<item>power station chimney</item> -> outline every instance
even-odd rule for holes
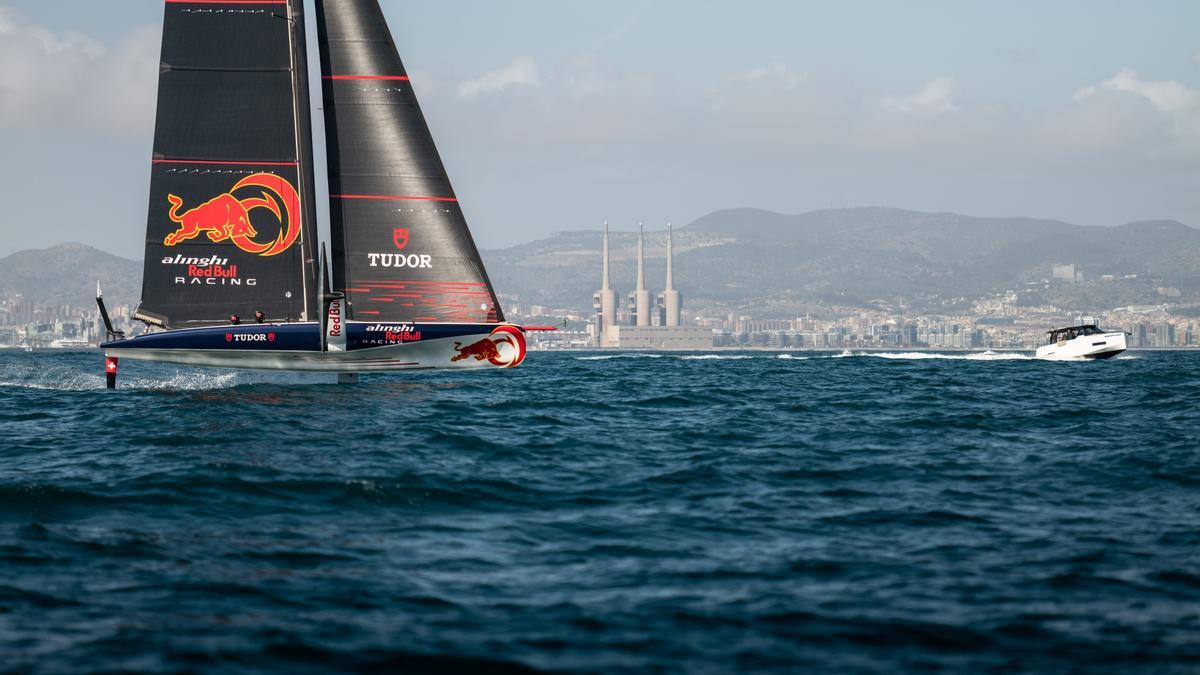
[[[606,291],[610,290],[610,267],[609,254],[610,256],[608,222],[604,221],[603,228],[602,263],[602,291]]]
[[[602,287],[593,297],[593,307],[596,313],[596,332],[600,348],[613,346],[612,335],[612,328],[616,323],[617,293],[610,288],[608,223],[604,222],[603,244]]]
[[[673,236],[671,224],[668,225],[666,276],[666,286],[660,297],[664,313],[664,325],[671,327],[680,325],[682,299],[680,293],[674,289],[673,276]]]
[[[651,326],[651,296],[645,285],[644,272],[644,234],[642,223],[639,222],[639,233],[637,253],[637,283],[636,288],[628,297],[628,307],[630,316],[634,318],[633,326]]]

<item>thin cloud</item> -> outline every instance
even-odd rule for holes
[[[634,163],[669,158],[686,162],[771,161],[848,162],[855,166],[891,162],[934,170],[955,167],[1026,170],[1030,166],[1057,166],[1087,172],[1150,170],[1168,156],[1194,164],[1199,143],[1179,143],[1179,138],[1200,137],[1200,93],[1178,83],[1146,80],[1129,71],[1077,92],[1064,91],[1057,102],[1032,110],[963,102],[959,80],[944,76],[932,77],[911,94],[884,96],[864,90],[844,78],[802,74],[781,63],[768,63],[727,74],[714,86],[698,90],[643,70],[629,70],[590,53],[567,59],[529,89],[519,88],[507,67],[475,81],[480,86],[460,91],[455,100],[433,101],[474,142],[497,148],[542,148],[565,157],[618,157]],[[486,89],[490,100],[487,109],[463,104]]]
[[[484,94],[498,93],[515,86],[527,86],[538,87],[541,82],[536,61],[531,56],[519,56],[511,63],[499,69],[487,73],[478,78],[462,82],[458,88],[458,94],[461,99],[470,100]]]
[[[64,124],[120,134],[143,132],[152,122],[157,78],[157,65],[160,39],[158,30],[150,27],[136,28],[111,46],[81,33],[53,31],[28,20],[11,8],[0,6],[0,115],[0,128],[41,128]]]
[[[955,102],[958,83],[954,79],[947,77],[938,77],[927,82],[920,91],[912,95],[904,97],[886,97],[881,100],[881,106],[888,110],[904,113],[939,113],[952,112],[959,109]]]
[[[1156,110],[1171,119],[1174,133],[1178,139],[1193,144],[1200,145],[1200,91],[1173,80],[1154,81],[1143,78],[1132,68],[1123,68],[1115,75],[1097,85],[1086,86],[1077,91],[1074,97],[1076,101],[1084,101],[1105,94],[1122,94],[1135,96],[1145,100]]]

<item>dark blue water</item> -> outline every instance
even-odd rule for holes
[[[1196,672],[1200,658],[1200,353],[1142,353],[1099,363],[1048,363],[1019,359],[743,354],[701,358],[535,354],[517,371],[365,377],[362,386],[335,386],[328,376],[236,373],[122,362],[122,391],[104,392],[98,353],[0,353],[0,668],[16,671],[324,672],[333,670],[658,672],[999,671]]]

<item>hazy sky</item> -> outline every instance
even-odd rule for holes
[[[986,216],[1025,215],[1101,225],[1169,217],[1200,225],[1200,2],[1174,2],[712,2],[685,0],[580,2],[384,1],[387,15],[477,239],[483,247],[502,247],[565,229],[592,228],[607,219],[618,229],[686,222],[718,208],[752,206],[793,213],[828,207],[879,205]],[[0,0],[0,255],[75,239],[129,257],[142,256],[163,0]]]

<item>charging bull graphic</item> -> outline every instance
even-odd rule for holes
[[[167,201],[172,205],[168,215],[171,221],[179,225],[178,229],[165,237],[164,245],[169,247],[197,237],[203,232],[214,243],[229,240],[246,252],[263,256],[273,256],[287,250],[299,235],[301,223],[299,197],[295,188],[279,175],[259,173],[245,177],[235,184],[230,191],[182,213],[183,199],[170,193]],[[280,223],[279,233],[274,241],[260,242],[254,240],[258,233],[251,221],[250,212],[260,208],[270,211]],[[248,196],[238,198],[235,193],[257,187],[262,196]]]
[[[493,330],[490,336],[464,347],[461,342],[455,342],[454,349],[457,353],[449,360],[455,362],[470,358],[480,361],[488,360],[492,365],[509,368],[515,367],[523,361],[526,353],[526,345],[523,333],[517,327],[504,325]]]

